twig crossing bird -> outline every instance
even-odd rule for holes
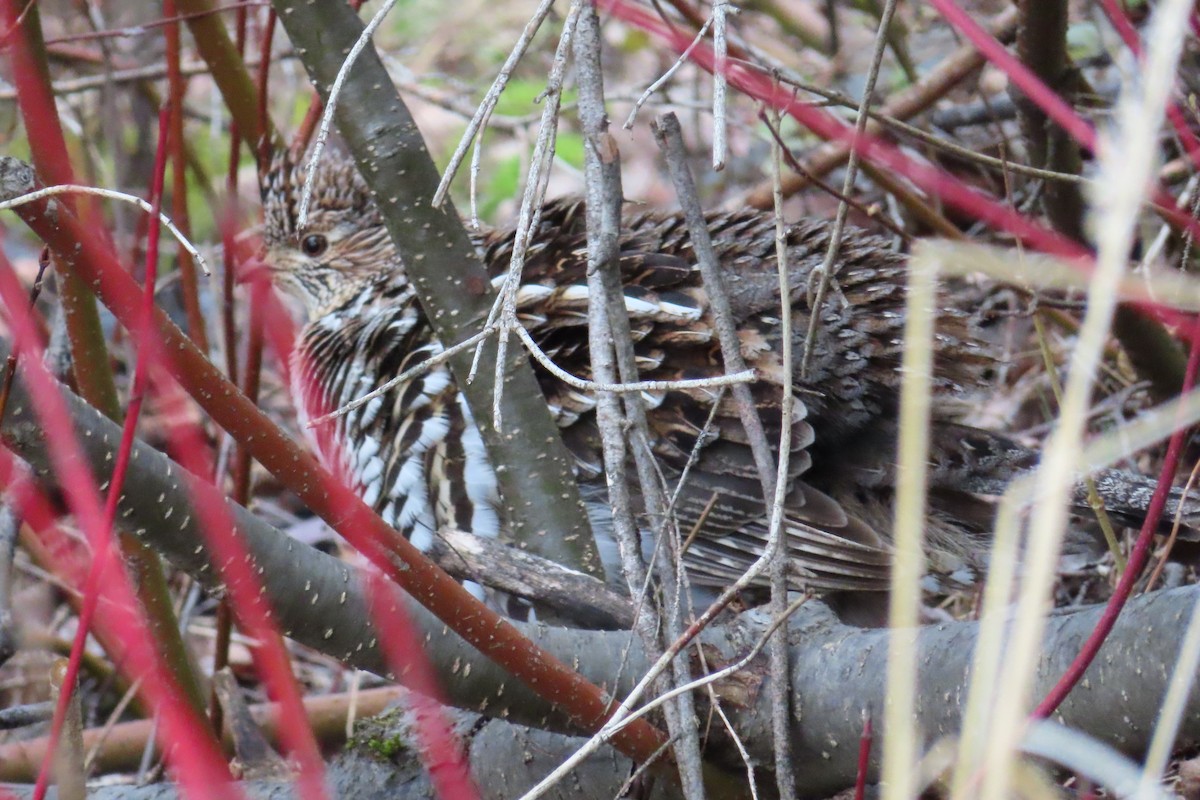
[[[840,250],[839,297],[824,306],[807,375],[784,375],[779,354],[779,305],[772,216],[753,211],[709,214],[708,224],[727,282],[744,358],[762,376],[751,388],[769,436],[778,442],[781,392],[795,394],[790,482],[785,521],[793,585],[818,590],[883,590],[888,582],[906,263],[882,239],[848,230]],[[286,155],[280,155],[262,178],[266,259],[276,285],[302,300],[308,317],[293,354],[293,395],[303,420],[327,414],[442,351],[364,181],[349,158],[333,155],[317,165],[308,226],[296,226],[303,171]],[[319,452],[387,522],[424,550],[446,526],[493,538],[503,532],[507,510],[473,416],[447,365],[437,365],[315,432]],[[678,477],[694,449],[698,454],[675,508],[679,531],[698,530],[684,557],[692,584],[714,586],[731,584],[756,559],[767,536],[768,512],[733,400],[714,389],[645,393],[654,452],[667,478]],[[620,268],[642,379],[672,380],[725,374],[707,299],[680,215],[638,212],[623,219]],[[995,433],[956,424],[935,400],[929,467],[930,505],[926,535],[932,573],[968,579],[985,566],[996,497],[1014,476],[1036,465],[1037,453]],[[571,373],[590,378],[587,331],[586,235],[582,202],[561,200],[545,206],[529,252],[517,301],[519,319],[545,352]],[[543,392],[569,450],[594,523],[607,515],[594,397],[569,386],[534,364]],[[980,388],[991,361],[960,310],[942,308],[937,319],[935,382],[938,398]],[[787,229],[795,336],[804,337],[810,315],[804,287],[827,249],[830,225],[805,220]],[[1135,522],[1147,504],[1155,483],[1140,475],[1108,470],[1096,481],[1109,511]],[[498,283],[508,266],[515,233],[509,228],[472,234],[481,258]]]

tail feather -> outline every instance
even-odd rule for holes
[[[1119,470],[1101,470],[1092,476],[1098,494],[1109,514],[1132,526],[1140,526],[1144,520],[1158,483],[1157,479],[1135,473]],[[1180,520],[1179,537],[1186,541],[1200,541],[1200,493],[1194,490],[1185,496],[1182,487],[1173,487],[1170,491],[1159,526],[1163,531],[1169,531],[1174,525],[1176,518]],[[1090,507],[1086,486],[1080,483],[1075,490],[1075,505],[1085,508]]]
[[[1025,447],[1001,434],[960,425],[946,424],[934,429],[939,438],[932,449],[937,454],[931,474],[931,483],[934,487],[985,495],[1001,495],[1013,479],[1036,468],[1039,455],[1037,451]],[[1157,479],[1125,470],[1105,469],[1092,473],[1092,478],[1106,511],[1123,524],[1136,527],[1142,524],[1157,486]],[[1200,488],[1185,496],[1181,487],[1173,487],[1168,498],[1160,527],[1165,532],[1172,528],[1177,515],[1180,519],[1179,537],[1186,541],[1200,541]],[[1091,504],[1085,483],[1081,481],[1074,489],[1072,503],[1081,512],[1090,514]]]

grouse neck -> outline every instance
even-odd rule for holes
[[[396,311],[415,303],[415,290],[402,269],[394,268],[345,285],[332,293],[326,301],[315,305],[309,316],[310,324],[331,316],[342,318],[364,315],[371,316],[383,310]]]

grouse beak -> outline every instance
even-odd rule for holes
[[[265,250],[242,263],[237,271],[236,282],[240,284],[253,284],[272,281],[272,270],[269,264],[265,259]]]

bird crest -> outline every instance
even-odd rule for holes
[[[363,288],[384,278],[394,282],[406,282],[400,257],[392,243],[370,191],[350,157],[338,151],[326,153],[314,168],[308,218],[302,227],[298,215],[307,174],[307,161],[282,148],[259,177],[264,219],[263,237],[264,259],[279,286],[303,301],[311,319],[361,292]]]

